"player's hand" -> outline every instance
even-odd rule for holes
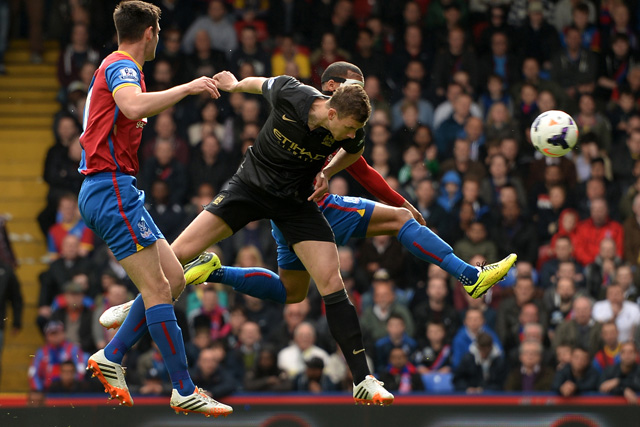
[[[324,194],[328,192],[328,180],[325,175],[323,171],[320,171],[316,176],[314,186],[314,191],[311,196],[307,200],[317,202],[324,196]]]
[[[238,83],[237,79],[231,72],[227,71],[222,71],[213,76],[213,78],[216,82],[218,88],[223,91],[230,92],[235,88]]]
[[[412,204],[405,200],[405,201],[402,206],[410,211],[414,218],[420,225],[425,226],[426,226],[426,222],[422,215]]]
[[[220,94],[217,87],[217,82],[212,78],[203,76],[199,78],[192,81],[188,83],[189,93],[191,95],[196,95],[201,93],[206,92],[210,94],[211,98],[216,99],[220,98]]]

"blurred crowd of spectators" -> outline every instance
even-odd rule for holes
[[[162,11],[160,42],[155,61],[144,64],[148,90],[161,90],[200,76],[228,70],[240,77],[288,74],[318,88],[324,67],[337,60],[350,60],[362,69],[374,112],[368,124],[364,158],[421,212],[430,227],[451,244],[458,255],[473,265],[496,261],[513,251],[520,256],[516,268],[482,299],[474,300],[445,271],[413,258],[393,237],[383,236],[354,241],[339,250],[342,276],[359,313],[371,367],[392,391],[555,391],[565,396],[597,391],[621,395],[634,402],[640,389],[640,309],[638,305],[640,282],[640,67],[639,57],[640,11],[635,1],[420,0],[416,1],[312,0],[156,0]],[[54,117],[56,142],[47,157],[43,176],[50,186],[47,207],[38,218],[47,237],[52,265],[41,277],[38,320],[47,344],[36,354],[30,375],[34,391],[85,392],[98,385],[84,380],[84,357],[104,345],[114,333],[100,327],[97,320],[103,310],[132,298],[136,291],[117,262],[80,220],[75,197],[83,179],[76,171],[81,151],[78,140],[86,91],[100,59],[117,48],[109,15],[116,2],[51,1],[46,35],[63,39],[58,69],[62,110]],[[218,398],[239,391],[322,391],[351,389],[350,373],[326,326],[321,299],[312,285],[307,301],[283,307],[238,294],[218,284],[188,288],[176,305],[195,381]],[[224,186],[258,133],[269,110],[260,97],[232,93],[216,101],[194,96],[148,121],[140,151],[139,187],[147,192],[147,208],[170,242]],[[531,147],[528,128],[539,113],[558,108],[573,114],[580,131],[579,148],[563,158],[544,158]],[[215,248],[225,265],[278,267],[268,221],[254,222]],[[158,350],[146,339],[127,355],[129,385],[140,394],[169,394],[171,385]],[[368,195],[347,173],[332,178],[330,191],[345,195]]]

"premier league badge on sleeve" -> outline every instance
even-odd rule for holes
[[[120,70],[120,79],[123,80],[127,81],[138,82],[139,80],[137,71],[135,69],[127,67]]]

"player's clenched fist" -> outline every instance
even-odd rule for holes
[[[212,78],[203,76],[194,80],[189,83],[189,93],[192,95],[199,94],[203,92],[208,92],[212,98],[217,99],[221,96],[218,90],[216,81]]]
[[[224,91],[230,92],[234,90],[238,83],[237,79],[231,72],[227,71],[222,71],[213,76],[213,78],[216,82],[218,88]]]

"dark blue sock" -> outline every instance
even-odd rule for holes
[[[171,304],[159,304],[146,310],[147,325],[150,333],[153,339],[160,351],[171,378],[173,386],[183,397],[191,394],[195,391],[195,386],[189,376],[183,338],[180,327],[178,327],[173,307]]]
[[[214,271],[206,281],[220,283],[231,286],[235,291],[255,297],[264,300],[268,300],[283,304],[286,302],[286,290],[278,275],[267,269],[255,267],[253,268],[245,268],[224,266]]]
[[[454,253],[450,245],[449,245],[427,227],[420,225],[414,218],[405,223],[398,233],[398,239],[412,254],[421,259],[439,266],[453,276],[466,283],[470,281],[472,284],[476,282],[478,275],[478,270],[474,267],[458,258]]]
[[[105,357],[109,360],[115,363],[121,363],[123,358],[126,353],[141,337],[145,335],[148,330],[146,322],[144,302],[140,293],[134,301],[126,318],[121,326],[118,330],[113,338],[104,348]]]

